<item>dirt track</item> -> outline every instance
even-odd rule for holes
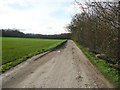
[[[81,51],[73,42],[74,41],[69,40],[64,46],[59,49],[56,50],[51,52],[44,56],[36,60],[31,60],[27,61],[8,71],[2,75],[3,81],[3,88],[111,88],[113,87],[104,77],[89,61],[86,57]]]

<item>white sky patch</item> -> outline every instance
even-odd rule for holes
[[[31,33],[48,34],[55,34],[66,33],[65,28],[66,25],[71,22],[72,16],[74,16],[76,14],[76,10],[74,6],[74,0],[0,0],[0,29],[14,28],[19,29],[23,32],[26,33]]]

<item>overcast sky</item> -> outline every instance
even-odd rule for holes
[[[65,27],[71,20],[73,15],[75,15],[77,11],[76,11],[74,3],[74,0],[0,0],[0,28],[2,29],[13,28],[20,29],[22,32],[27,33],[32,33],[49,34],[56,34],[65,33]]]
[[[10,28],[11,29],[15,28],[20,30],[21,31],[25,33],[31,33],[48,34],[55,34],[66,33],[65,26],[71,21],[72,17],[73,16],[77,13],[80,12],[77,5],[75,4],[74,0],[0,0],[0,29],[6,29]],[[79,1],[81,3],[82,3],[87,0],[76,0]],[[110,0],[113,1],[115,0]]]

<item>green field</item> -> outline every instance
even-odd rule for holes
[[[30,57],[43,52],[51,49],[57,46],[66,41],[67,40],[59,40],[43,39],[38,39],[22,38],[11,38],[3,37],[2,40],[2,67],[1,67],[3,72],[20,63]]]

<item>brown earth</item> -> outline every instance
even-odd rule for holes
[[[109,83],[109,81],[105,79],[103,75],[95,68],[81,51],[75,44],[73,41],[69,40],[64,46],[45,55],[46,56],[41,57],[36,60],[33,58],[32,58],[9,70],[3,74],[2,75],[2,87],[5,88],[113,88],[113,85]],[[36,57],[35,55],[34,57]]]

